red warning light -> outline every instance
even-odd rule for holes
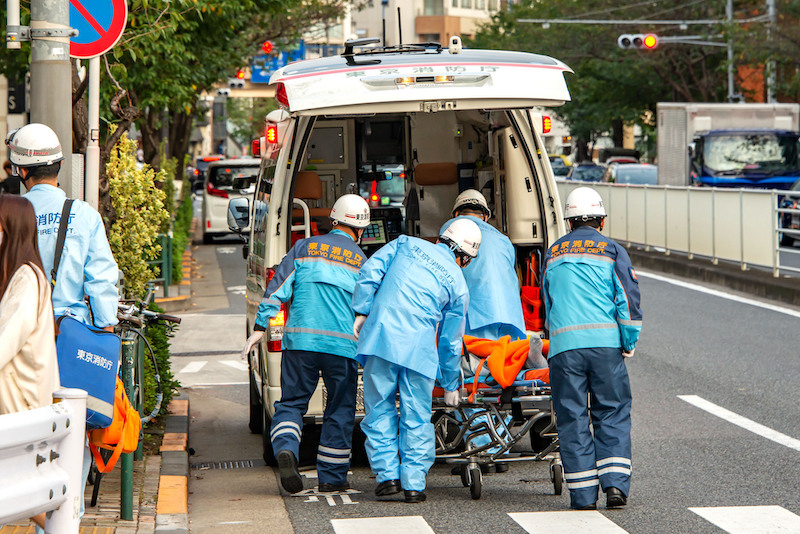
[[[658,39],[656,35],[652,34],[648,34],[644,36],[643,42],[644,48],[649,49],[655,49],[658,45]]]
[[[236,78],[239,79],[244,79],[245,77],[245,73],[244,69],[239,69],[236,74]]]
[[[273,144],[277,144],[278,140],[278,130],[277,125],[273,124],[269,124],[266,129],[265,136],[268,143]]]
[[[273,44],[269,41],[265,41],[262,45],[262,50],[265,54],[269,54],[271,53],[273,49]]]
[[[542,133],[548,133],[551,131],[552,127],[552,121],[550,117],[548,116],[543,116],[542,119]]]

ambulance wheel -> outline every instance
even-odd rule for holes
[[[563,490],[563,468],[562,464],[558,463],[554,463],[550,465],[551,475],[551,479],[553,483],[555,495],[561,495]]]
[[[278,466],[274,454],[270,435],[271,423],[271,419],[264,409],[262,409],[262,433],[261,431],[262,439],[262,446],[263,452],[262,456],[267,466],[274,467]]]
[[[249,428],[252,434],[261,434],[263,431],[263,407],[259,397],[257,387],[251,369],[249,375],[250,390],[249,397]]]
[[[473,500],[479,500],[481,496],[482,486],[482,475],[481,470],[479,466],[469,467],[470,489],[470,493]]]
[[[460,474],[461,480],[463,487],[469,487],[470,483],[469,476],[467,472],[467,465],[465,464],[460,466]]]

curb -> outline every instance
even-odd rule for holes
[[[162,534],[188,534],[188,486],[189,464],[188,460],[189,398],[186,393],[181,393],[170,402],[162,444],[160,449],[161,459],[159,485],[156,507],[155,532]]]
[[[770,271],[749,268],[743,271],[738,265],[720,262],[716,265],[707,259],[699,258],[689,259],[685,256],[675,253],[671,254],[631,247],[627,249],[634,265],[638,269],[647,269],[676,275],[689,280],[709,283],[725,287],[751,295],[786,304],[800,306],[800,277],[774,277]]]

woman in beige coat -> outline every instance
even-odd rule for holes
[[[58,370],[54,334],[54,318],[49,284],[44,274],[37,243],[37,229],[35,213],[29,201],[21,197],[0,194],[0,415],[33,409],[51,404],[53,393],[59,386]],[[44,527],[44,513],[32,519],[40,526]]]

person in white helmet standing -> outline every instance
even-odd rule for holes
[[[572,231],[551,246],[545,257],[542,287],[546,312],[546,326],[550,335],[549,361],[553,403],[556,415],[561,455],[572,509],[596,509],[599,486],[606,494],[606,507],[611,508],[625,506],[630,490],[631,466],[631,388],[624,358],[633,356],[642,325],[642,314],[638,281],[625,248],[601,234],[606,215],[601,197],[593,188],[579,187],[571,192],[566,201],[564,217],[569,223]],[[586,401],[591,395],[591,411]]]
[[[356,359],[356,342],[353,332],[354,315],[350,303],[358,274],[365,256],[357,243],[371,220],[368,203],[359,195],[347,194],[336,200],[329,216],[334,229],[330,233],[299,240],[286,254],[268,285],[258,310],[253,333],[247,341],[242,354],[245,358],[262,339],[270,319],[279,312],[281,304],[291,300],[282,342],[281,375],[281,400],[276,403],[270,433],[273,450],[278,464],[281,484],[287,492],[296,493],[303,490],[303,482],[297,466],[304,416],[321,374],[327,390],[327,396],[317,457],[318,488],[322,493],[349,490],[347,475],[350,463],[352,436],[355,418],[358,371]]]
[[[365,417],[360,425],[366,436],[366,448],[371,468],[377,479],[376,496],[385,496],[404,491],[405,502],[415,503],[425,501],[426,476],[435,458],[435,438],[431,420],[433,383],[437,378],[445,391],[445,401],[453,407],[459,404],[461,346],[469,295],[461,269],[476,257],[481,243],[481,232],[476,223],[465,218],[452,221],[441,233],[436,244],[417,238],[402,235],[376,252],[362,267],[353,296],[353,308],[356,314],[354,332],[358,340],[357,358],[363,365]],[[399,416],[395,398],[398,392],[400,396]]]
[[[116,286],[119,276],[118,266],[112,254],[100,214],[85,202],[74,200],[69,213],[67,232],[56,276],[53,270],[59,226],[66,200],[66,193],[58,187],[58,175],[63,157],[61,145],[55,132],[45,124],[32,123],[10,133],[6,140],[13,172],[20,177],[22,183],[28,191],[24,196],[33,206],[37,217],[38,245],[45,273],[55,284],[52,291],[53,308],[56,317],[67,314],[90,326],[94,326],[112,332],[117,322],[118,292]],[[84,451],[83,482],[84,488],[92,460],[87,446]],[[81,498],[80,513],[84,513],[84,502]],[[87,297],[91,307],[91,314],[86,302]]]

